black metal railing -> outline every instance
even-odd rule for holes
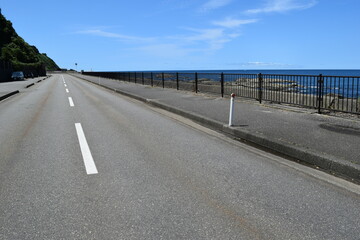
[[[333,76],[313,75],[300,75],[256,74],[213,73],[195,72],[190,73],[186,72],[83,72],[84,75],[97,76],[165,88],[174,88],[178,90],[183,90],[208,93],[219,94],[223,97],[234,93],[240,97],[256,99],[260,102],[265,101],[295,105],[317,109],[320,114],[322,110],[337,111],[351,113],[360,114],[360,76]]]

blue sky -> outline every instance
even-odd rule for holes
[[[29,44],[37,46],[40,52],[45,52],[62,68],[74,69],[77,62],[77,70],[109,71],[160,70],[212,70],[243,69],[360,69],[360,0],[354,0],[152,0],[128,0],[76,1],[64,0],[60,1],[42,0],[0,0],[0,6],[5,17],[12,22],[15,29]]]

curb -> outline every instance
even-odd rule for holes
[[[294,144],[286,143],[280,141],[276,139],[270,139],[265,137],[258,134],[250,133],[244,129],[240,130],[226,126],[224,126],[223,131],[230,134],[258,145],[279,153],[283,154],[299,161],[305,163],[318,167],[328,172],[332,173],[336,175],[341,176],[352,179],[360,183],[360,166],[334,157],[325,153],[320,153],[304,147],[298,146]]]
[[[137,95],[120,90],[108,87],[83,78],[82,79],[105,88],[140,101],[162,109],[182,116],[190,119],[214,130],[218,130],[236,137],[275,152],[285,155],[303,163],[306,163],[320,168],[331,173],[360,182],[360,166],[355,164],[338,159],[330,155],[323,153],[319,153],[306,148],[282,142],[276,139],[270,139],[255,133],[250,132],[244,129],[239,129],[225,125],[223,123],[198,115],[194,113],[179,109],[175,107],[159,102],[155,100],[147,99]]]
[[[0,101],[1,101],[11,96],[19,93],[21,91],[17,90],[15,91],[14,91],[2,96],[0,96]],[[38,83],[50,77],[52,75],[49,75],[42,79],[37,81],[37,83]],[[28,85],[24,88],[28,88],[36,84],[34,83],[32,83]]]
[[[2,96],[0,96],[0,101],[1,101],[11,96],[19,93],[18,89],[17,91],[14,91]]]

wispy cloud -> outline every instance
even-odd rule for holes
[[[194,33],[196,33],[183,38],[188,41],[205,41],[217,39],[221,38],[224,34],[224,30],[219,28],[209,29],[204,29],[186,28]]]
[[[248,62],[239,64],[240,66],[245,67],[253,67],[257,68],[266,67],[289,67],[293,66],[293,65],[281,63],[271,62],[266,62],[257,61],[253,62]]]
[[[132,36],[119,34],[117,33],[108,32],[98,29],[89,29],[91,30],[86,30],[78,31],[75,33],[80,34],[91,35],[109,38],[115,38],[120,40],[129,41],[151,41],[155,39],[153,38],[148,38]]]
[[[260,21],[257,19],[236,19],[228,17],[224,20],[220,21],[214,21],[212,22],[214,25],[223,27],[228,28],[235,28],[240,26],[243,25],[254,23]]]
[[[230,33],[226,32],[224,28],[209,28],[205,29],[185,28],[192,33],[186,34],[188,35],[172,37],[180,42],[181,44],[192,47],[197,47],[197,51],[202,51],[207,52],[217,50],[223,48],[224,44],[236,38],[239,34],[232,32]]]
[[[201,6],[201,10],[203,11],[207,11],[219,8],[227,5],[231,3],[233,1],[231,0],[208,0],[206,3]]]
[[[246,13],[256,14],[259,13],[267,13],[276,12],[280,13],[287,12],[293,10],[301,10],[310,8],[316,5],[317,4],[317,0],[267,0],[267,2],[264,6],[260,8],[247,10]]]
[[[186,48],[180,45],[171,43],[161,43],[157,44],[154,44],[143,46],[136,48],[136,50],[144,52],[153,56],[164,58],[177,58],[184,57],[189,54],[192,50],[188,48]]]

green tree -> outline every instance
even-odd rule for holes
[[[38,71],[42,68],[46,68],[48,70],[58,70],[60,69],[56,63],[50,58],[45,54],[41,54],[35,46],[30,45],[22,38],[18,35],[13,27],[11,22],[7,20],[1,13],[0,16],[0,59],[5,61],[9,61],[12,63],[14,70],[25,71]]]

